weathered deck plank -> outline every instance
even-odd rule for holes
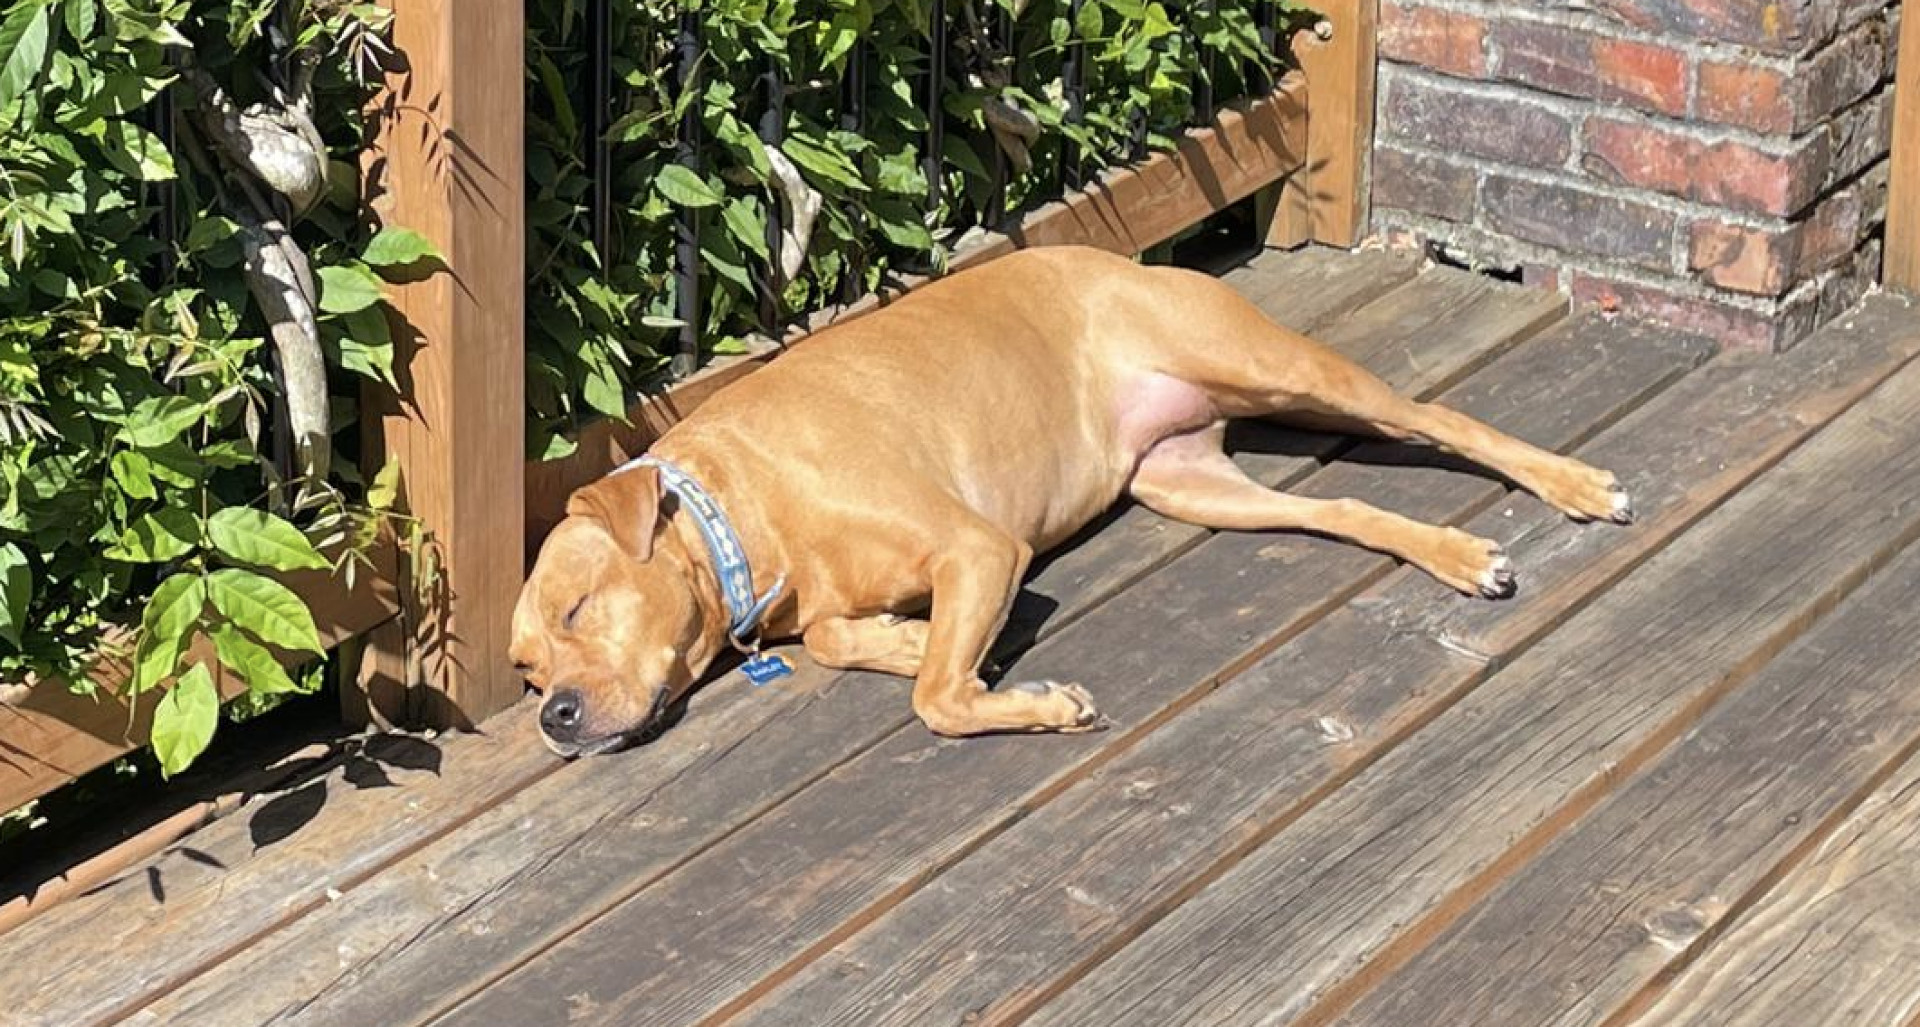
[[[28,921],[4,936],[8,950],[34,953],[31,960],[0,960],[0,994],[11,996],[0,1022],[65,1027],[116,1020],[252,938],[326,906],[330,891],[351,888],[553,769],[527,717],[492,721],[489,735],[448,738],[437,746],[375,747],[339,760],[331,771],[287,791],[257,798],[246,808],[183,840],[141,867]]]
[[[1681,741],[1549,846],[1336,1023],[1350,1027],[1394,1027],[1412,1022],[1583,1025],[1610,1023],[1651,981],[1715,933],[1846,816],[1920,745],[1920,690],[1911,685],[1920,670],[1920,549],[1911,547],[1751,680],[1709,712]],[[1831,1025],[1832,1016],[1796,1016],[1791,1023]]]
[[[754,690],[731,677],[702,691],[687,722],[639,754],[569,766],[444,840],[225,965],[181,960],[162,932],[205,928],[188,919],[146,932],[134,950],[165,967],[139,997],[166,1017],[219,1014],[239,1022],[261,1022],[327,992],[307,1016],[318,1018],[343,988],[374,997],[405,997],[406,1016],[459,993],[476,964],[510,965],[702,849],[735,821],[749,819],[896,728],[908,709],[897,682],[875,675],[833,675],[795,655],[801,676],[774,689]],[[1427,307],[1439,319],[1427,322],[1460,340],[1417,368],[1402,353],[1421,336],[1410,323],[1401,335],[1382,337],[1376,332],[1331,336],[1330,345],[1396,361],[1396,386],[1430,390],[1562,307],[1561,303],[1447,271],[1407,287],[1418,300],[1391,309]],[[1380,295],[1373,280],[1397,276],[1405,262],[1366,262],[1349,273],[1369,283],[1350,285],[1323,260],[1264,262],[1258,283],[1286,293],[1297,262],[1303,286],[1357,303]],[[1118,590],[1107,579],[1072,575],[1070,562],[1052,579],[1045,570],[1031,586],[1044,592],[1048,634]],[[1170,539],[1103,550],[1096,563],[1117,583],[1134,580],[1179,550]],[[55,988],[41,1002],[50,1023],[82,1025],[99,1012],[99,991]],[[1263,469],[1277,483],[1309,473],[1338,442],[1313,436],[1305,454],[1268,462]],[[257,929],[245,915],[214,927],[199,945],[243,946]],[[467,932],[462,950],[471,962],[447,963],[422,942],[448,930]],[[766,731],[784,732],[795,722],[824,727],[795,741],[770,743]],[[282,968],[270,981],[247,969],[256,957]],[[546,759],[524,724],[523,753]],[[1311,316],[1332,317],[1344,308],[1320,304]],[[387,1022],[388,1011],[375,1011],[366,1022]],[[178,996],[162,997],[205,972]],[[599,797],[611,793],[623,797],[611,807]]]
[[[1920,366],[1904,369],[1574,618],[1232,868],[1041,1010],[1031,1023],[1278,1023],[1340,1010],[1354,993],[1396,966],[1676,736],[1920,533],[1920,510],[1907,500],[1920,485],[1920,425],[1904,415],[1920,402]]]
[[[752,997],[764,981],[871,916],[1071,779],[1079,766],[1122,747],[1242,664],[1391,569],[1393,562],[1358,549],[1296,536],[1219,535],[1015,664],[1019,677],[1073,677],[1088,682],[1121,728],[1092,738],[937,740],[913,724],[528,965],[449,1017],[447,1023],[539,1022],[558,1018],[569,1001],[595,1003],[594,1017],[610,1023],[641,1017],[659,1024],[700,1022]],[[1699,355],[1648,337],[1621,347],[1618,362],[1591,364],[1589,375],[1544,376],[1545,368],[1566,369],[1591,345],[1577,333],[1554,332],[1507,354],[1456,390],[1449,400],[1553,446],[1573,443],[1682,371]],[[1340,464],[1309,478],[1294,490],[1318,496],[1355,495],[1425,518],[1455,520],[1504,494],[1499,484],[1450,470]],[[671,935],[645,940],[643,923],[681,923]],[[638,943],[644,958],[617,949]]]
[[[1920,758],[1912,758],[1870,796],[1804,863],[1794,869],[1709,947],[1701,960],[1680,974],[1646,1014],[1631,1021],[1636,1027],[1879,1027],[1911,1024],[1920,1005],[1920,880]]]
[[[1628,471],[1642,519],[1632,532],[1580,530],[1524,496],[1471,521],[1468,529],[1506,541],[1522,576],[1520,599],[1496,604],[1461,602],[1419,574],[1404,573],[1317,624],[1090,780],[1034,814],[853,940],[825,954],[743,1023],[906,1023],[970,1015],[980,1025],[1014,1019],[1178,900],[1205,872],[1284,824],[1489,674],[1489,662],[1510,659],[1511,648],[1466,654],[1448,639],[1453,614],[1469,612],[1490,629],[1509,616],[1537,623],[1562,616],[1612,579],[1593,570],[1629,566],[1666,542],[1783,452],[1920,347],[1920,340],[1896,348],[1884,333],[1868,331],[1779,362],[1726,357],[1692,374],[1581,451],[1594,462]],[[968,952],[965,973],[941,973],[943,953]],[[884,983],[879,969],[900,970],[914,983]],[[1851,395],[1831,394],[1843,382],[1853,382]]]

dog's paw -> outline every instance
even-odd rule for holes
[[[1502,599],[1512,596],[1517,588],[1512,563],[1499,544],[1453,528],[1444,528],[1441,544],[1424,567],[1439,580],[1465,594],[1491,599]]]
[[[1632,523],[1634,514],[1631,498],[1612,473],[1573,461],[1567,461],[1567,472],[1558,476],[1553,486],[1542,490],[1541,497],[1568,516],[1580,522],[1605,521],[1623,525]]]
[[[1069,733],[1104,730],[1111,726],[1111,721],[1099,713],[1089,692],[1081,685],[1052,681],[1018,682],[1008,686],[1008,690],[1041,698],[1047,701],[1047,705],[1056,708],[1043,722],[1035,725],[1035,730],[1049,730]]]

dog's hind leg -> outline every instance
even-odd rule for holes
[[[1221,450],[1222,428],[1217,426],[1157,443],[1141,461],[1129,489],[1140,503],[1166,516],[1204,527],[1242,531],[1294,529],[1332,536],[1402,558],[1461,592],[1492,598],[1509,596],[1514,589],[1511,567],[1498,544],[1455,529],[1414,521],[1351,499],[1323,500],[1295,496],[1269,489],[1249,479]]]
[[[866,618],[826,618],[805,629],[803,640],[806,650],[814,660],[824,666],[837,669],[869,670],[911,678],[919,674],[927,644],[929,626],[927,621],[886,615]]]
[[[1258,308],[1217,279],[1154,269],[1164,286],[1156,306],[1129,312],[1152,327],[1156,370],[1204,388],[1227,416],[1296,417],[1358,425],[1387,438],[1427,442],[1498,472],[1571,517],[1630,522],[1632,505],[1611,474],[1520,441],[1446,407],[1403,398],[1367,369],[1328,348],[1269,320]]]

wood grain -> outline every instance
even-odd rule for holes
[[[408,66],[392,80],[394,117],[384,118],[372,152],[374,207],[384,222],[407,225],[433,241],[445,256],[449,271],[391,290],[390,301],[412,331],[397,342],[402,401],[389,399],[379,412],[385,452],[402,466],[404,504],[431,530],[443,569],[433,600],[412,610],[411,664],[392,653],[388,662],[418,668],[423,690],[408,692],[417,708],[384,711],[388,720],[469,727],[520,699],[524,687],[506,655],[511,612],[523,577],[524,469],[525,440],[523,83],[498,71],[524,64],[523,6],[509,0],[418,0],[394,5],[393,42]]]
[[[1903,370],[1554,632],[1318,805],[1314,806],[1039,1012],[1035,1024],[1317,1022],[1384,976],[1697,720],[1701,712],[1744,680],[1920,533],[1920,509],[1900,499],[1920,483],[1920,427],[1900,413],[1920,399],[1920,367]],[[1204,707],[1229,720],[1239,713],[1225,689]]]
[[[0,989],[11,997],[0,1022],[37,1027],[66,1027],[117,1022],[258,938],[329,906],[331,892],[346,892],[559,765],[538,741],[531,716],[509,713],[491,724],[489,735],[445,735],[432,745],[356,740],[315,760],[322,773],[282,792],[257,796],[248,809],[224,818],[115,880],[20,926],[5,937],[9,951],[34,953],[33,959],[0,962]],[[270,977],[254,962],[249,972],[258,980]]]
[[[1873,1027],[1911,1024],[1920,999],[1920,887],[1920,759],[1909,759],[1798,867],[1771,889],[1707,950],[1703,958],[1672,981],[1661,1000],[1633,1023],[1650,1027],[1742,1027],[1820,1025],[1824,1027]]]
[[[1357,246],[1367,229],[1369,166],[1372,145],[1377,58],[1377,0],[1323,0],[1315,5],[1323,18],[1314,28],[1297,33],[1292,46],[1310,88],[1306,167],[1283,183],[1266,237],[1270,246],[1293,247],[1308,239],[1339,247]]]
[[[74,693],[62,681],[39,680],[0,698],[0,811],[13,809],[147,743],[154,708],[164,692],[156,689],[130,701],[121,693],[131,669],[114,661],[102,665],[93,696]],[[359,567],[351,588],[344,578],[314,570],[274,575],[308,601],[324,647],[331,648],[392,618],[398,610],[395,549],[390,540],[378,544],[370,555],[373,567]],[[189,654],[212,669],[219,694],[227,700],[245,691],[247,684],[221,666],[206,638],[195,637]],[[282,654],[290,667],[307,661]]]
[[[1920,295],[1920,18],[1913,17],[1912,8],[1903,10],[1894,100],[1891,160],[1883,271],[1885,285]]]
[[[1357,549],[1294,535],[1219,535],[1014,663],[1010,679],[1071,678],[1088,682],[1120,727],[1106,735],[1074,739],[978,739],[958,743],[934,738],[913,723],[531,962],[449,1016],[449,1025],[544,1020],[581,994],[595,1004],[594,1022],[693,1023],[726,1014],[846,930],[868,921],[933,871],[974,847],[1092,763],[1106,758],[1242,665],[1392,568],[1392,561]],[[1690,363],[1683,352],[1622,354],[1619,378],[1606,371],[1530,391],[1546,367],[1566,367],[1566,337],[1554,335],[1509,353],[1459,389],[1458,401],[1532,435],[1529,410],[1576,406],[1582,423],[1604,423]],[[1341,464],[1310,477],[1293,489],[1313,496],[1354,495],[1440,521],[1460,516],[1501,494],[1501,487],[1477,476],[1431,466],[1410,468]],[[775,1015],[786,1022],[813,1022],[805,1010]]]
[[[1644,987],[1687,960],[1847,815],[1920,745],[1920,691],[1910,686],[1920,671],[1920,550],[1909,549],[1691,729],[1681,740],[1496,890],[1336,1023],[1349,1027],[1400,1025],[1408,1022],[1586,1025],[1614,1022]],[[1854,909],[1830,894],[1818,919],[1845,922],[1879,910],[1881,899],[1915,891],[1906,883],[1848,895]],[[1861,952],[1861,972],[1838,977],[1855,996],[1877,996],[1900,979],[1881,960]],[[1735,996],[1722,992],[1719,1001],[1694,1008],[1686,1023],[1729,1022]],[[1793,1023],[1832,1025],[1841,1019],[1796,1002]],[[1920,844],[1904,826],[1900,832],[1920,870]],[[1883,1024],[1896,1003],[1873,998]],[[1920,969],[1920,946],[1909,944],[1908,966]],[[1739,952],[1742,939],[1729,937],[1716,946]]]
[[[700,850],[737,820],[751,818],[900,725],[907,713],[903,682],[874,675],[830,676],[796,656],[802,674],[778,688],[750,689],[730,675],[700,693],[685,722],[657,743],[624,755],[572,765],[414,857],[152,1007],[173,1021],[212,1017],[239,1022],[264,1021],[304,1006],[308,1019],[321,1020],[340,1004],[373,1022],[398,1023],[467,985],[477,966],[508,965],[582,917],[589,917]],[[1305,280],[1358,301],[1372,294],[1310,260]],[[258,924],[242,917],[233,927],[197,924],[237,948]],[[1055,598],[1066,613],[1087,609],[1091,594],[1063,582]],[[1472,332],[1474,322],[1443,317],[1436,323],[1484,346],[1498,344]],[[1266,264],[1264,275],[1286,277],[1290,257]],[[1495,304],[1466,304],[1463,313],[1481,320]],[[1374,277],[1382,266],[1367,261],[1352,267],[1355,275]],[[251,970],[261,960],[281,969],[269,979]],[[526,724],[511,725],[537,751]],[[442,945],[457,944],[461,959],[448,959]],[[1538,310],[1538,301],[1527,295],[1517,309]],[[1315,465],[1304,458],[1295,464],[1296,477]],[[1458,287],[1447,285],[1421,295],[1447,295]],[[475,930],[474,923],[518,926]],[[1472,351],[1446,362],[1478,359]]]

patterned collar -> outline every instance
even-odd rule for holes
[[[758,653],[760,624],[769,607],[783,594],[786,580],[783,574],[758,598],[753,590],[752,573],[738,535],[717,502],[695,479],[672,463],[650,456],[642,456],[615,469],[614,475],[637,467],[648,466],[658,470],[663,488],[678,499],[682,508],[692,516],[705,542],[730,615],[729,640],[741,652]]]

